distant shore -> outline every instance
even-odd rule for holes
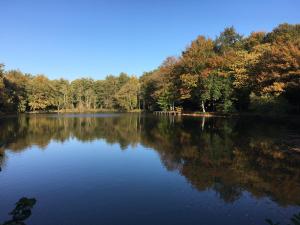
[[[277,114],[267,113],[269,114],[261,113],[248,112],[230,113],[210,112],[188,111],[184,111],[184,112],[177,114],[177,116],[198,117],[221,117],[225,118],[232,117],[239,117],[244,116],[259,117],[264,118],[262,117],[271,118],[279,118],[300,119],[300,115],[294,114]],[[36,111],[32,111],[21,113],[6,113],[0,112],[0,118],[20,115],[24,115],[45,114],[65,114],[72,113],[77,114],[102,113],[147,113],[152,114],[155,112],[139,110],[126,111],[122,111],[111,109],[79,110],[65,109],[67,110],[58,110]]]

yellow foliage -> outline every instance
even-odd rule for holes
[[[283,91],[284,93],[284,89],[286,85],[286,84],[282,82],[275,82],[271,85],[263,88],[263,93],[267,94],[268,93],[273,93],[275,95],[280,95]]]
[[[191,91],[192,89],[197,87],[197,83],[199,79],[199,75],[186,74],[182,74],[180,77],[180,79],[182,83],[183,89],[182,87],[180,91],[181,97],[181,99],[186,99],[191,97]]]

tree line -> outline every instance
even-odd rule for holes
[[[90,78],[83,78],[77,79],[71,82],[64,79],[49,80],[45,75],[39,75],[33,76],[30,74],[24,74],[20,71],[16,70],[11,70],[6,72],[2,69],[0,85],[0,110],[4,112],[19,112],[32,111],[55,110],[71,110],[78,111],[106,109],[131,110],[138,109],[139,105],[138,93],[139,91],[139,82],[138,78],[122,73],[118,76],[108,75],[105,80],[94,80]]]
[[[45,75],[35,75],[25,74],[17,70],[4,71],[4,65],[0,65],[0,112],[18,112],[42,110],[90,110],[109,109],[129,111],[139,109],[151,111],[156,110],[173,110],[177,107],[187,111],[238,112],[255,112],[300,113],[300,24],[281,24],[269,32],[253,32],[248,36],[243,36],[235,31],[234,27],[225,28],[215,39],[199,36],[177,57],[168,57],[159,67],[152,71],[146,72],[139,78],[122,73],[118,76],[108,76],[103,80],[95,80],[88,78],[77,79],[71,82],[64,79],[50,80]]]

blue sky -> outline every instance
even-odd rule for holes
[[[0,0],[1,11],[0,16],[1,25],[0,42],[0,61],[6,65],[6,69],[18,68],[24,72],[35,74],[40,73],[46,74],[51,79],[62,77],[72,80],[76,78],[84,76],[101,79],[110,74],[118,74],[122,71],[132,74],[139,75],[155,68],[168,56],[179,55],[191,41],[201,34],[213,38],[217,35],[227,26],[233,25],[240,33],[246,35],[255,30],[264,31],[269,31],[279,24],[285,22],[294,24],[300,22],[300,0],[253,0],[249,1],[185,0],[107,0],[103,1],[99,0],[48,0]]]

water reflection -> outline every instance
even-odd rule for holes
[[[23,197],[14,205],[16,205],[14,209],[9,214],[12,218],[8,221],[4,222],[3,225],[25,225],[24,221],[30,217],[32,213],[32,209],[36,203],[36,199],[34,198],[29,198]]]
[[[293,218],[290,218],[290,223],[286,225],[299,225],[300,223],[300,213],[297,214],[295,214],[291,217]],[[270,225],[284,225],[278,222],[275,222],[271,219],[266,219],[266,223]]]
[[[64,142],[71,138],[75,138],[83,142],[88,142],[99,139],[103,139],[108,143],[118,143],[124,151],[129,145],[135,146],[140,143],[157,151],[166,169],[178,171],[196,188],[201,191],[209,189],[215,191],[224,202],[231,203],[239,199],[244,191],[248,191],[257,198],[268,197],[283,206],[300,204],[300,154],[296,151],[300,146],[299,142],[300,124],[296,121],[283,121],[252,118],[227,119],[221,118],[155,117],[151,115],[128,114],[120,116],[75,116],[47,116],[43,115],[29,116],[21,116],[0,121],[1,132],[0,137],[0,159],[1,167],[5,170],[5,152],[9,150],[17,152],[37,144],[42,150],[53,140],[60,142]]]

